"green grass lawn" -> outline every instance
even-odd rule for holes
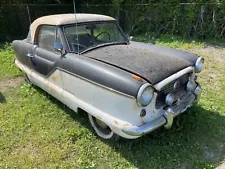
[[[91,128],[85,116],[77,114],[37,87],[31,86],[22,82],[8,87],[3,93],[6,98],[7,102],[3,104],[0,103],[0,168],[144,168],[158,169],[161,168],[186,168],[191,169],[210,168],[214,168],[225,160],[225,71],[224,67],[225,63],[225,48],[206,47],[206,44],[195,42],[186,42],[176,38],[168,40],[168,38],[154,40],[156,44],[184,49],[202,55],[206,60],[205,69],[199,76],[199,80],[204,90],[199,104],[191,108],[184,114],[180,118],[171,130],[161,129],[143,137],[135,140],[128,140],[122,139],[116,142],[103,141],[93,133]],[[0,84],[9,81],[18,76],[23,75],[16,68],[13,62],[14,54],[9,45],[0,49]],[[137,37],[136,40],[140,40],[148,42],[153,40],[149,38]]]
[[[14,53],[11,47],[8,43],[4,44],[6,45],[0,44],[0,80],[8,79],[11,78],[16,77],[20,75],[22,75],[22,74],[16,67],[14,63],[13,65],[13,60],[15,57]]]

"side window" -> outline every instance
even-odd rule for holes
[[[59,30],[58,28],[56,32],[56,37],[55,42],[61,42]]]
[[[38,38],[38,45],[39,47],[47,50],[50,51],[54,52],[54,44],[57,38],[57,41],[59,37],[56,37],[56,27],[54,26],[42,26],[39,31]]]

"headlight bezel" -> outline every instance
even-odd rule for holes
[[[142,85],[139,90],[137,96],[137,104],[140,106],[144,107],[148,106],[151,102],[153,98],[154,94],[154,88],[148,83],[146,83]],[[146,103],[143,103],[143,94],[144,96],[145,92],[149,92],[147,90],[151,91],[150,92],[150,96],[149,100],[146,101]]]
[[[204,58],[203,57],[199,57],[195,63],[195,68],[194,66],[195,73],[199,73],[203,70],[204,66]]]

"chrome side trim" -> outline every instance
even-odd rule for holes
[[[91,83],[99,86],[103,88],[107,89],[111,91],[127,97],[135,99],[135,97],[121,92],[111,88],[107,87],[96,82],[92,81],[88,79],[78,75],[70,72],[61,68],[55,67],[57,68],[53,70],[48,77],[46,77],[36,71],[36,70],[33,69],[31,70],[40,76],[46,79],[48,79],[53,72],[55,72],[57,69],[70,74],[81,79]],[[29,68],[21,63],[21,62],[16,59],[15,60],[15,65],[16,63],[17,67],[21,67],[18,65],[21,65],[27,68],[27,69],[31,69]]]
[[[157,89],[159,91],[166,85],[174,80],[187,73],[193,72],[194,70],[194,68],[190,66],[191,67],[188,67],[174,74],[169,77],[158,83],[154,86],[156,90]]]
[[[55,70],[58,70],[56,69],[63,71],[79,78],[86,81],[99,86],[103,88],[107,89],[111,91],[127,97],[135,99],[135,97],[121,92],[116,90],[109,87],[107,87],[98,83],[83,77],[78,75],[65,70],[60,68],[56,68]]]

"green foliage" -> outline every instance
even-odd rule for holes
[[[178,35],[186,38],[209,39],[211,38],[224,39],[225,35],[225,17],[224,19],[225,11],[225,1],[220,2],[216,0],[207,1],[203,0],[183,1],[173,0],[172,1],[164,0],[159,1],[153,0],[145,0],[139,1],[129,0],[109,0],[105,1],[89,0],[76,0],[76,4],[77,12],[82,13],[93,13],[109,15],[119,20],[122,27],[127,33],[138,34],[147,32],[155,33],[159,35],[166,34]],[[26,38],[30,23],[27,9],[29,9],[30,17],[32,21],[41,16],[59,13],[69,13],[74,12],[72,2],[71,0],[25,0],[13,0],[9,1],[4,1],[4,3],[9,5],[4,5],[0,7],[0,41],[10,41],[19,38]],[[59,4],[53,6],[44,4]],[[9,4],[19,4],[13,6]],[[34,4],[27,6],[24,4]],[[62,5],[64,4],[71,4],[69,5]],[[148,5],[144,4],[148,2]]]
[[[15,65],[14,62],[15,55],[13,50],[11,44],[7,43],[5,45],[1,45],[4,47],[0,48],[0,80],[1,80],[5,79],[10,78],[21,75],[22,74],[18,69],[17,70]]]
[[[138,5],[140,6],[130,6],[125,4],[122,8],[123,14],[120,18],[122,23],[126,22],[124,29],[133,34],[138,34],[147,32],[155,33],[159,35],[163,34],[167,34],[178,35],[187,38],[207,39],[214,38],[218,38],[224,39],[225,35],[225,25],[223,24],[225,20],[223,16],[225,14],[223,9],[225,8],[225,4],[217,5],[219,4],[191,4],[167,3],[165,4],[159,3],[155,4],[150,4],[146,6]]]
[[[207,47],[205,42],[196,42],[195,40],[191,40],[185,39],[179,36],[172,35],[166,34],[158,36],[156,34],[152,34],[146,33],[142,35],[138,35],[134,37],[135,42],[136,41],[139,41],[147,43],[151,43],[163,46],[165,46],[173,48],[177,48],[188,49],[196,47],[201,48]],[[219,41],[216,41],[214,42],[218,44]]]

